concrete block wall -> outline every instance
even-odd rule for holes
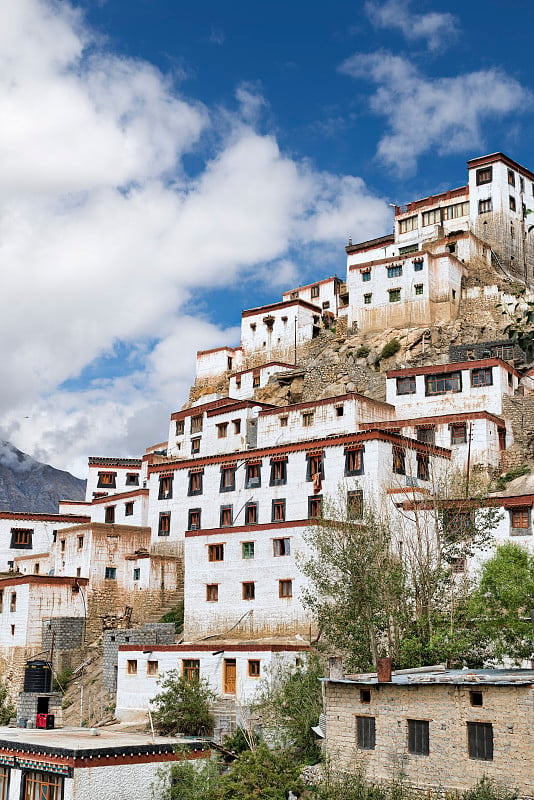
[[[175,628],[174,623],[146,623],[142,628],[114,629],[105,631],[103,637],[103,669],[102,680],[104,688],[111,693],[115,692],[117,688],[117,673],[118,649],[120,644],[138,644],[150,646],[173,644],[175,639]]]
[[[54,646],[54,650],[71,650],[80,648],[83,643],[83,635],[85,622],[83,618],[77,617],[59,617],[43,619],[42,644],[43,651],[49,652]]]

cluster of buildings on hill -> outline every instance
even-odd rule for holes
[[[427,327],[456,317],[471,266],[531,280],[534,255],[528,216],[534,209],[534,174],[499,153],[468,162],[468,185],[396,209],[393,234],[347,247],[347,280],[335,277],[286,292],[280,302],[242,312],[241,346],[198,352],[194,402],[171,415],[166,442],[148,448],[140,459],[90,457],[85,501],[61,501],[58,515],[0,512],[0,671],[19,689],[26,660],[53,645],[55,666],[73,665],[73,654],[105,629],[105,686],[116,695],[116,715],[123,720],[144,716],[161,677],[172,668],[190,678],[205,677],[220,697],[221,728],[232,726],[260,683],[281,665],[303,666],[315,633],[314,622],[301,599],[305,581],[299,561],[308,553],[304,531],[321,515],[323,502],[341,494],[351,520],[362,520],[366,504],[395,519],[398,510],[429,499],[454,471],[501,472],[503,455],[514,445],[514,430],[502,407],[506,400],[532,390],[516,367],[519,353],[506,341],[500,340],[452,349],[449,363],[388,370],[384,401],[351,392],[324,399],[281,406],[258,401],[257,395],[274,375],[292,378],[304,349],[326,328],[365,332],[394,327]],[[344,677],[327,685],[328,731],[347,731],[346,746],[372,752],[377,761],[426,754],[411,748],[410,713],[419,721],[414,681],[389,681],[386,686],[357,684],[349,703]],[[494,539],[517,541],[531,548],[534,494],[508,495],[492,500],[502,511]],[[467,776],[502,773],[509,757],[510,727],[488,701],[467,724],[494,725],[495,741]],[[184,630],[179,644],[171,637],[128,627],[129,621],[152,622],[184,597]],[[384,702],[396,730],[380,746]],[[425,718],[412,736],[428,744],[429,721]],[[442,698],[459,683],[437,680]],[[468,525],[470,510],[457,511],[458,525]],[[460,557],[453,567],[459,574],[470,566]],[[410,536],[409,513],[408,522],[399,535]],[[435,735],[447,741],[446,726]],[[447,715],[437,705],[433,718]]]

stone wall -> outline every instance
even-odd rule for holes
[[[48,713],[54,715],[54,728],[62,727],[63,723],[62,714],[62,695],[58,693],[50,693],[42,692],[38,693],[28,692],[21,692],[18,697],[17,708],[17,721],[26,720],[26,727],[36,727],[36,716],[38,712],[38,700],[42,698],[48,699]]]
[[[503,416],[511,422],[514,440],[512,447],[502,453],[503,468],[505,472],[524,465],[525,463],[534,459],[534,395],[516,395],[512,397],[503,397]]]
[[[124,644],[159,645],[174,644],[175,638],[175,623],[147,623],[141,628],[119,629],[105,630],[103,637],[103,667],[102,682],[105,689],[110,693],[116,692],[117,686],[117,661],[119,645]]]

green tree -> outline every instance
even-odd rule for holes
[[[0,725],[7,725],[10,719],[16,715],[16,708],[13,702],[9,696],[7,685],[4,681],[0,680]]]
[[[524,548],[512,542],[507,542],[497,548],[495,555],[483,565],[480,584],[471,601],[471,616],[476,619],[480,635],[490,644],[492,653],[497,661],[501,661],[506,655],[519,663],[522,659],[531,658],[534,652],[534,637],[532,621],[530,615],[534,605],[534,557]]]
[[[211,706],[216,699],[215,694],[204,680],[190,681],[181,676],[177,670],[170,670],[165,676],[160,685],[161,690],[154,698],[152,702],[154,708],[153,717],[156,726],[161,733],[172,734],[178,732],[194,736],[210,735],[213,731],[214,720],[211,711]]]
[[[229,771],[221,776],[216,795],[217,800],[256,800],[260,798],[264,800],[286,800],[288,790],[298,795],[302,788],[300,777],[301,767],[291,751],[279,749],[270,750],[266,744],[262,743],[252,751],[245,751],[233,763]]]
[[[152,788],[152,800],[215,800],[220,777],[220,763],[210,760],[190,762],[185,759],[172,765],[170,769],[160,769],[157,782]]]
[[[253,709],[260,717],[263,726],[274,730],[279,738],[280,743],[291,748],[298,758],[307,761],[314,762],[319,755],[315,742],[317,737],[310,728],[317,725],[319,716],[323,709],[320,679],[324,674],[323,664],[318,654],[311,651],[307,663],[297,668],[287,666],[281,667],[260,683]]]

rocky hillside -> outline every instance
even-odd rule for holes
[[[77,478],[69,473],[39,462],[22,452],[6,441],[0,441],[0,510],[9,511],[25,511],[57,513],[59,499],[83,500],[85,496],[85,481]]]

